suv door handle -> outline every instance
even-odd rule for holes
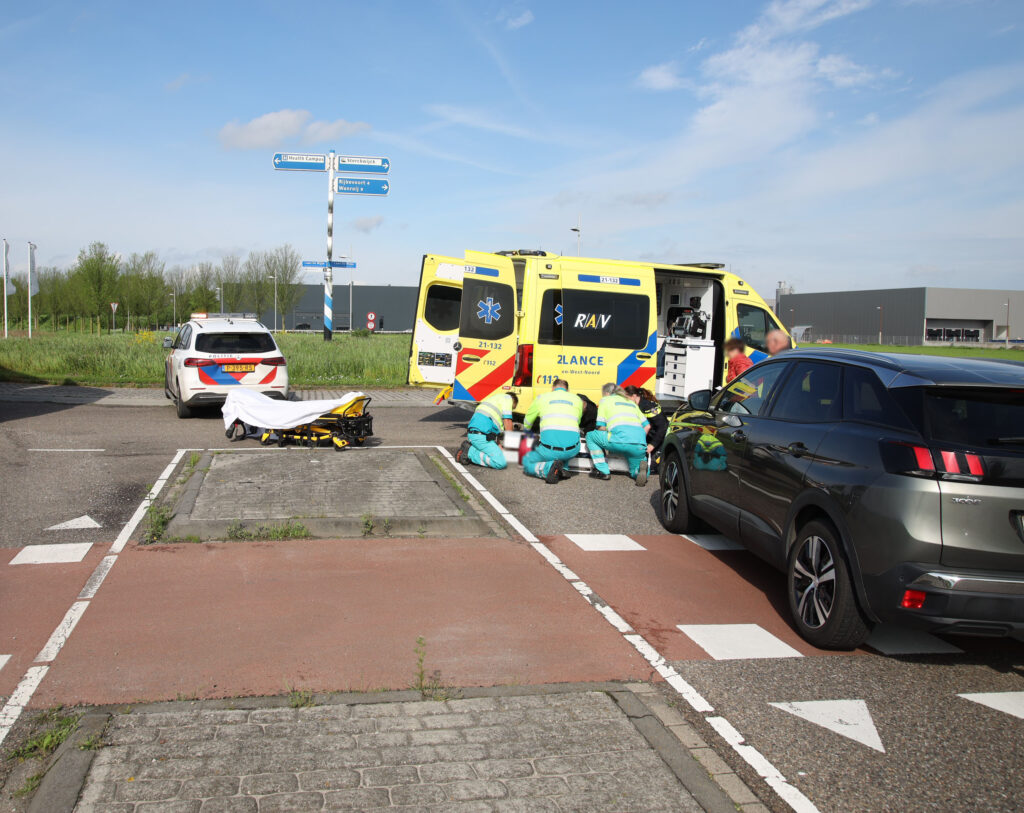
[[[736,442],[743,443],[747,441],[747,437],[745,433],[740,429],[731,434],[732,439]]]
[[[808,453],[809,451],[807,447],[801,442],[796,442],[789,444],[786,449],[788,453],[798,458]]]

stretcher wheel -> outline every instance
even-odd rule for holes
[[[278,437],[278,446],[282,448],[286,445],[286,442],[284,433],[280,433]]]
[[[343,451],[349,444],[348,440],[341,438],[337,437],[333,437],[332,441],[336,451]]]
[[[272,441],[272,434],[269,432],[265,432],[260,436],[260,441],[261,445],[265,446],[269,446]]]
[[[366,437],[359,437],[352,439],[352,444],[356,446],[360,447],[364,445],[366,441]]]

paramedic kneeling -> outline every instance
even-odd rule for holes
[[[513,423],[513,411],[518,402],[517,395],[509,393],[498,393],[489,396],[480,402],[468,425],[467,437],[456,454],[456,461],[462,463],[468,461],[476,465],[501,470],[506,469],[507,463],[503,449],[497,442],[502,432],[511,430]]]
[[[569,392],[567,380],[559,379],[554,382],[552,391],[541,394],[535,398],[524,418],[523,427],[528,430],[539,417],[539,443],[536,448],[525,455],[522,462],[524,471],[527,475],[545,479],[547,483],[553,484],[569,476],[564,464],[579,454],[580,440],[579,424],[583,414],[583,402],[578,396]]]
[[[646,485],[648,474],[647,451],[647,434],[651,426],[635,403],[624,395],[623,391],[613,383],[608,383],[602,389],[603,397],[598,408],[597,429],[586,436],[587,445],[594,467],[589,476],[605,480],[610,479],[610,472],[605,456],[606,452],[624,456],[629,466],[630,476],[634,478],[638,486]]]

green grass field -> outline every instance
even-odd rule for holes
[[[1000,348],[973,348],[961,346],[919,346],[869,345],[842,345],[838,344],[826,345],[809,343],[801,345],[801,349],[814,349],[843,348],[874,352],[915,354],[971,358],[994,358],[1024,361],[1024,345],[1010,345],[1010,349]]]
[[[40,333],[30,340],[24,337],[0,339],[0,380],[101,386],[158,387],[163,385],[164,361],[168,351],[160,345],[165,334],[151,333],[103,335],[68,333]],[[336,333],[332,342],[324,342],[320,335],[302,334],[281,334],[276,338],[288,362],[290,385],[294,388],[394,388],[406,385],[411,338],[408,334],[357,336]]]

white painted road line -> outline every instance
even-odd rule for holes
[[[181,459],[188,449],[179,449],[169,465],[165,469],[124,527],[110,548],[110,553],[117,554],[123,550],[128,540],[139,524],[153,502],[159,494]]]
[[[11,729],[27,705],[39,684],[48,671],[48,666],[34,666],[29,668],[16,688],[0,711],[0,745],[4,742]]]
[[[4,669],[3,668],[9,660],[11,656],[6,654],[0,654],[0,670]]]
[[[756,624],[713,624],[711,625],[677,625],[680,630],[689,637],[716,660],[771,658],[802,657],[801,653]]]
[[[682,538],[695,544],[708,551],[741,551],[745,550],[743,545],[730,539],[724,535],[718,534],[681,534]]]
[[[106,555],[100,562],[94,570],[79,595],[78,599],[89,599],[93,598],[117,559],[117,555]]]
[[[92,543],[65,543],[61,544],[44,544],[28,546],[23,549],[9,561],[9,565],[76,563],[82,561],[92,547]]]
[[[831,731],[882,753],[885,749],[866,703],[863,699],[844,699],[796,702],[769,703],[769,705]]]
[[[645,548],[624,534],[566,534],[567,538],[583,551],[593,552],[600,551],[645,551]]]
[[[882,624],[874,628],[865,643],[880,653],[890,656],[921,654],[961,654],[963,650],[948,642],[923,631]]]
[[[33,452],[46,452],[69,453],[92,453],[105,452],[105,449],[93,448],[74,449],[64,448],[31,448],[26,451]]]
[[[64,618],[51,635],[49,639],[35,659],[35,663],[48,663],[54,660],[89,605],[88,601],[79,600],[72,604]]]
[[[957,695],[962,698],[1014,716],[1024,720],[1024,691],[1012,691],[1009,692],[967,693]]]
[[[713,706],[670,665],[645,638],[635,633],[630,625],[609,606],[600,601],[590,588],[513,515],[498,503],[496,507],[502,517],[558,572],[577,590],[583,598],[609,622],[651,665],[666,682],[698,713],[709,714],[714,711]],[[817,807],[798,789],[789,783],[781,773],[756,749],[744,743],[743,738],[724,717],[704,717],[707,721],[747,763],[751,765],[784,802],[797,813],[819,813]],[[436,446],[457,470],[465,470],[444,447]],[[477,484],[476,488],[481,494],[487,491]]]

